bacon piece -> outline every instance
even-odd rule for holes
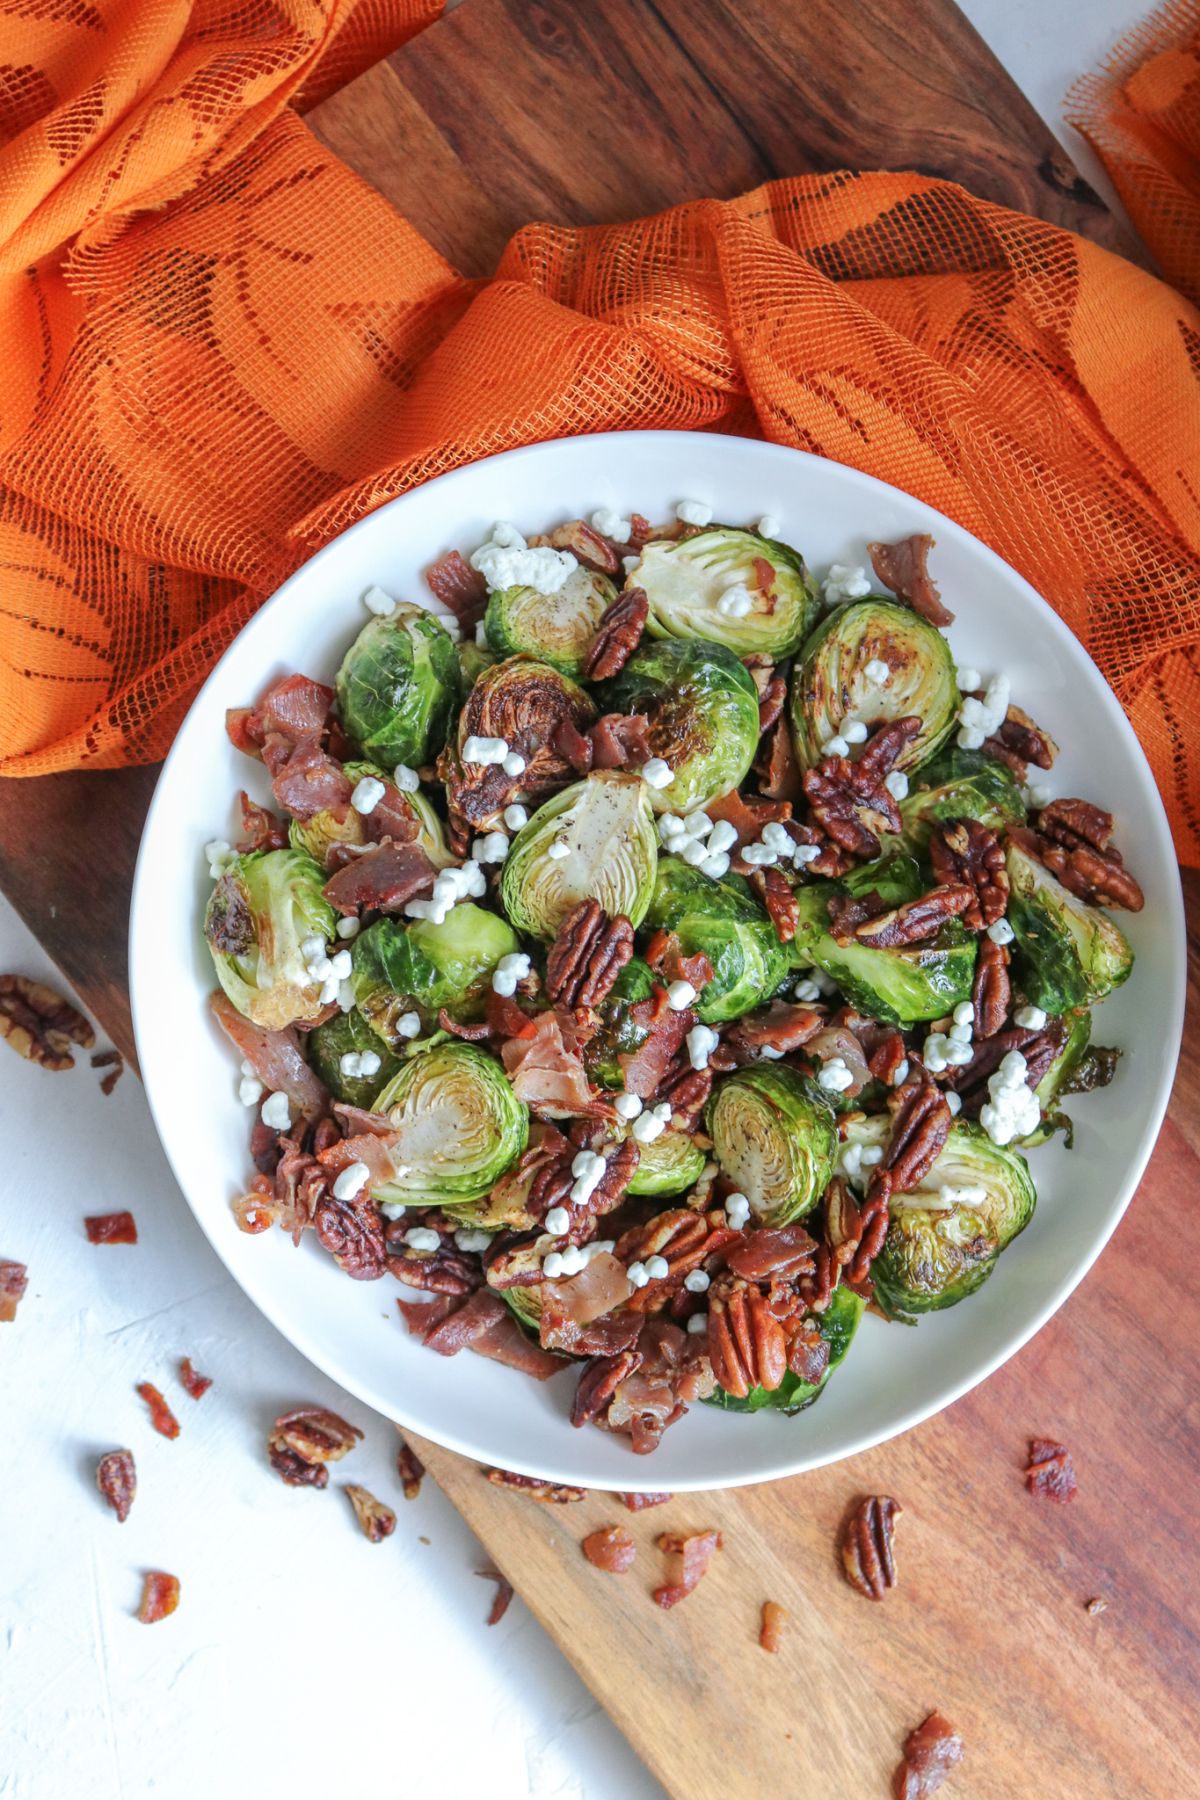
[[[189,1358],[183,1357],[180,1363],[180,1380],[187,1393],[197,1402],[213,1385],[212,1379],[199,1374]]]
[[[766,1046],[783,1054],[795,1051],[805,1046],[827,1027],[827,1018],[823,1011],[808,1005],[775,1000],[765,1010],[742,1017],[727,1033],[723,1043],[736,1052],[752,1053]]]
[[[423,1336],[462,1304],[461,1297],[443,1293],[436,1293],[428,1301],[410,1301],[397,1298],[397,1307],[411,1335]]]
[[[488,597],[487,585],[483,575],[472,569],[457,550],[452,550],[431,564],[425,574],[426,582],[436,599],[452,612],[464,630],[473,630],[486,609]]]
[[[592,766],[595,770],[622,769],[640,766],[650,759],[652,750],[648,734],[650,720],[645,714],[624,715],[608,713],[601,716],[589,733],[593,751]]]
[[[282,1031],[269,1031],[254,1024],[238,1012],[222,991],[216,991],[210,998],[210,1007],[216,1021],[242,1057],[252,1063],[255,1073],[269,1091],[283,1091],[296,1108],[307,1118],[316,1118],[329,1104],[329,1092],[307,1063],[301,1051],[299,1035],[292,1026]]]
[[[1032,1494],[1064,1504],[1076,1499],[1078,1488],[1071,1454],[1064,1445],[1047,1440],[1031,1439],[1029,1445],[1029,1463],[1025,1472],[1027,1489]]]
[[[180,1594],[180,1583],[177,1577],[161,1571],[147,1571],[143,1577],[143,1591],[137,1614],[138,1621],[145,1623],[158,1622],[172,1614],[177,1608]]]
[[[573,718],[564,714],[555,727],[550,741],[552,747],[576,775],[585,775],[591,770],[594,753],[594,745],[591,737],[580,730]]]
[[[136,1391],[146,1403],[150,1412],[151,1422],[155,1430],[165,1437],[173,1440],[179,1436],[180,1426],[161,1393],[156,1387],[146,1381],[137,1385]]]
[[[636,1557],[636,1546],[633,1540],[623,1528],[611,1525],[596,1530],[583,1539],[581,1547],[586,1558],[595,1567],[609,1573],[623,1574],[632,1567]]]
[[[474,1353],[496,1361],[541,1381],[560,1373],[567,1365],[563,1358],[549,1353],[529,1340],[508,1311],[504,1308],[504,1315],[467,1346]]]
[[[127,1448],[110,1452],[101,1458],[97,1466],[96,1475],[97,1486],[105,1501],[115,1513],[119,1523],[124,1523],[128,1516],[137,1493],[136,1468],[132,1452]]]
[[[626,1091],[636,1094],[645,1100],[656,1095],[685,1038],[696,1022],[696,1014],[688,1008],[677,1012],[666,1006],[663,999],[656,996],[636,1003],[629,1011],[633,1023],[648,1030],[648,1036],[634,1051],[618,1053],[618,1061],[623,1073]]]
[[[416,843],[395,844],[389,841],[353,859],[333,875],[323,888],[324,896],[343,915],[353,915],[366,906],[394,913],[415,897],[429,897],[437,871],[424,850]]]
[[[774,1655],[779,1650],[782,1630],[788,1616],[786,1609],[776,1602],[767,1601],[762,1604],[761,1623],[759,1641],[761,1648]]]
[[[502,1320],[511,1316],[503,1301],[490,1288],[485,1287],[477,1290],[455,1311],[434,1324],[425,1333],[423,1340],[426,1347],[443,1356],[455,1356]]]
[[[272,790],[277,803],[291,816],[303,822],[326,810],[338,819],[346,817],[353,788],[340,763],[323,750],[315,739],[306,739],[292,746],[281,740],[269,740],[264,747],[264,757],[272,774]]]
[[[94,1244],[110,1243],[121,1244],[136,1244],[138,1240],[136,1224],[132,1213],[127,1210],[104,1215],[85,1217],[84,1223],[88,1241]]]
[[[904,1745],[904,1761],[896,1773],[892,1789],[897,1800],[926,1800],[941,1788],[952,1768],[963,1760],[964,1742],[943,1715],[935,1711],[910,1733]]]
[[[704,809],[714,822],[724,821],[733,826],[738,835],[734,853],[747,843],[758,839],[765,824],[772,822],[782,822],[790,819],[792,809],[789,799],[770,800],[751,795],[746,796],[736,790],[708,804]]]
[[[496,1591],[486,1623],[489,1627],[498,1624],[504,1616],[515,1593],[511,1583],[495,1569],[489,1567],[474,1571],[478,1577],[492,1581],[496,1584]]]
[[[587,1078],[579,1051],[577,1034],[570,1014],[557,1009],[538,1014],[531,1033],[501,1043],[500,1055],[516,1096],[544,1116],[555,1118],[583,1117],[596,1110],[597,1102]]]
[[[0,1322],[14,1322],[19,1305],[27,1289],[27,1267],[22,1263],[11,1260],[0,1260]]]
[[[621,1492],[617,1496],[629,1511],[635,1512],[669,1502],[674,1498],[673,1493],[663,1492]]]
[[[239,804],[243,827],[243,837],[238,847],[242,853],[285,847],[288,841],[287,833],[274,813],[255,803],[243,789],[239,794]]]
[[[893,544],[869,543],[868,550],[874,571],[879,581],[933,625],[943,628],[953,623],[956,616],[943,605],[936,583],[928,572],[927,559],[935,540],[928,534],[914,534]]]
[[[721,1534],[714,1529],[705,1532],[686,1536],[672,1533],[663,1533],[658,1540],[659,1547],[669,1559],[669,1572],[674,1578],[653,1591],[653,1600],[664,1610],[669,1609],[688,1596],[695,1588],[709,1567],[714,1555],[722,1546]]]
[[[226,715],[226,730],[235,747],[251,755],[260,755],[268,738],[273,737],[294,745],[308,739],[318,739],[326,725],[334,699],[334,690],[296,673],[273,684],[254,707],[229,709]]]

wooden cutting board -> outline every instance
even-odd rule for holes
[[[690,1800],[823,1800],[827,1794],[884,1795],[904,1733],[936,1704],[965,1732],[969,1759],[948,1791],[963,1800],[1175,1798],[1198,1791],[1194,1698],[1200,1673],[1200,1626],[1195,1595],[1197,1266],[1200,1250],[1200,1025],[1194,1004],[1171,1118],[1135,1205],[1087,1283],[1043,1333],[983,1389],[903,1439],[834,1469],[756,1490],[687,1498],[632,1517],[607,1495],[552,1509],[494,1489],[470,1463],[422,1444],[431,1471],[664,1785]],[[731,195],[773,175],[848,166],[922,169],[1129,251],[1116,226],[958,11],[946,1],[744,0],[468,0],[448,18],[313,113],[313,128],[467,273],[487,273],[510,232],[533,216],[566,223],[630,217],[700,193]],[[127,902],[136,848],[155,770],[0,783],[0,883],[115,1040],[131,1051],[125,956]],[[833,1546],[847,1505],[870,1491],[900,1499],[900,1588],[875,1607],[843,1584]],[[661,1577],[658,1532],[717,1525],[726,1545],[699,1591],[668,1615],[648,1598]],[[1061,1435],[1074,1448],[1083,1492],[1074,1507],[1056,1508],[1025,1495],[1019,1473],[1028,1434]],[[586,1531],[613,1520],[628,1524],[640,1547],[634,1571],[619,1579],[592,1570],[577,1547]],[[789,1627],[777,1658],[757,1648],[759,1606],[768,1598],[789,1608]],[[1188,878],[1190,919],[1200,933],[1200,880]],[[653,1480],[653,1467],[631,1462],[630,1479]],[[1098,1617],[1084,1609],[1094,1595],[1109,1601]]]

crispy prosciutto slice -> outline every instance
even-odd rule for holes
[[[277,738],[294,745],[306,740],[317,740],[325,728],[334,698],[334,690],[297,673],[278,682],[264,694],[255,707],[228,709],[226,716],[226,732],[236,747],[248,754],[260,756],[268,738]]]
[[[362,855],[355,856],[334,874],[324,886],[324,895],[338,911],[346,915],[355,914],[360,908],[370,907],[385,911],[397,911],[412,899],[431,894],[436,873],[433,863],[420,846],[412,842],[397,844],[385,841]]]
[[[598,1104],[590,1087],[578,1049],[577,1036],[570,1014],[558,1008],[537,1015],[532,1033],[503,1042],[499,1053],[516,1095],[541,1115],[552,1118],[584,1117],[595,1110]]]
[[[469,1344],[468,1348],[477,1354],[499,1362],[542,1382],[563,1371],[568,1365],[566,1361],[531,1342],[506,1309],[506,1316],[498,1320]]]
[[[791,817],[791,803],[786,800],[769,800],[751,796],[744,796],[736,790],[709,803],[704,809],[714,821],[726,821],[737,831],[737,849],[760,837],[763,825],[770,822],[781,822]]]
[[[937,627],[945,627],[954,622],[955,615],[945,607],[927,565],[929,552],[935,541],[927,534],[916,534],[891,544],[876,542],[867,544],[874,571],[880,582],[903,600],[907,601],[918,614]]]
[[[457,1310],[436,1322],[425,1333],[423,1340],[426,1347],[443,1356],[452,1356],[473,1345],[476,1339],[505,1319],[511,1317],[505,1304],[491,1289],[484,1287],[474,1292]]]
[[[649,718],[643,714],[622,715],[615,713],[605,713],[591,729],[592,767],[599,770],[639,767],[651,758],[652,749],[648,736]]]
[[[210,996],[210,1006],[216,1021],[242,1057],[251,1063],[257,1076],[271,1092],[282,1091],[306,1117],[315,1118],[329,1106],[329,1092],[302,1056],[299,1034],[292,1027],[282,1031],[269,1031],[255,1025],[241,1014],[221,991]]]
[[[272,739],[264,747],[264,759],[273,776],[272,790],[278,804],[289,814],[302,822],[326,810],[338,818],[344,817],[349,808],[353,788],[340,763],[323,750],[316,739],[305,739],[291,747],[281,739]],[[282,759],[275,753],[281,746],[286,753]]]

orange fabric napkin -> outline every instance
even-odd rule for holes
[[[1047,595],[1096,657],[1133,718],[1171,810],[1181,855],[1200,861],[1200,314],[1169,287],[1081,239],[919,175],[841,174],[776,182],[732,202],[696,201],[649,220],[581,231],[533,224],[515,236],[490,283],[467,282],[310,135],[294,107],[435,17],[440,0],[299,1],[61,0],[58,9],[9,5],[0,104],[0,772],[18,774],[146,760],[162,754],[202,674],[262,599],[322,541],[382,500],[450,467],[511,445],[576,431],[663,425],[755,432],[859,466],[928,500],[995,547]]]

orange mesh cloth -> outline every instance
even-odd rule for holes
[[[197,682],[255,607],[316,545],[382,500],[449,467],[511,445],[576,431],[662,425],[756,432],[868,469],[951,514],[1026,573],[1090,648],[1131,713],[1171,809],[1182,855],[1200,861],[1200,316],[1165,285],[1083,240],[917,175],[845,174],[780,181],[733,202],[698,201],[643,222],[577,231],[534,224],[516,235],[491,283],[468,283],[310,135],[290,101],[324,89],[338,57],[351,69],[434,14],[435,0],[301,6],[298,0],[111,3],[107,0],[9,0],[0,122],[0,426],[0,769],[11,774],[147,760],[163,752]]]
[[[1088,138],[1104,162],[1133,221],[1150,246],[1165,277],[1194,301],[1200,302],[1200,0],[1171,0],[1119,42],[1099,73],[1082,78],[1068,95],[1067,119]]]

